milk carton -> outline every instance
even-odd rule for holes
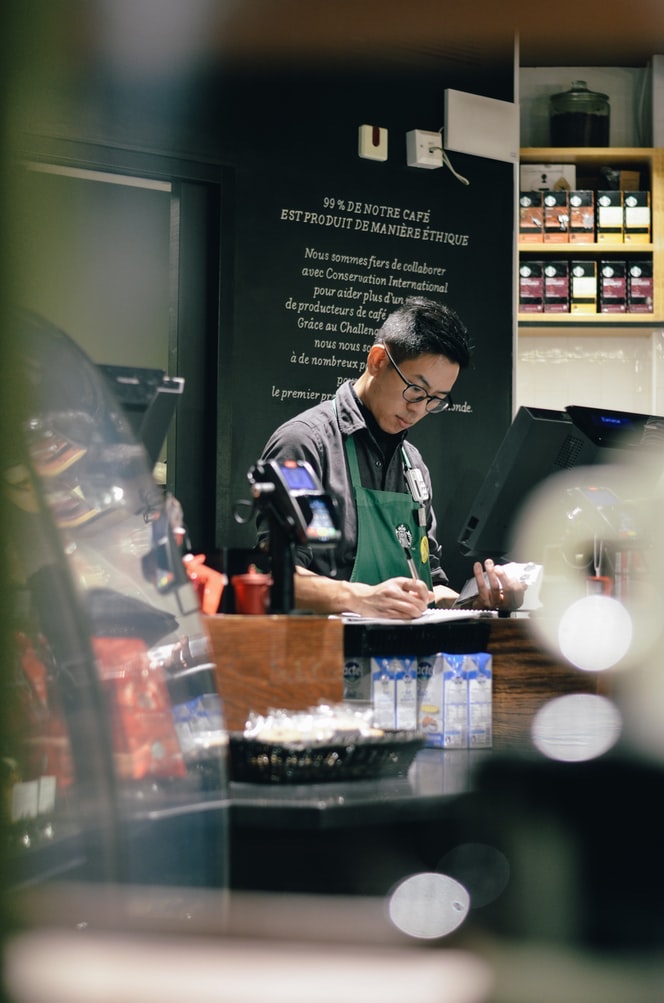
[[[440,653],[425,657],[419,657],[418,662],[418,729],[426,735],[427,746],[440,747],[444,746],[443,686],[444,656]]]
[[[396,726],[396,673],[398,666],[398,659],[390,657],[371,657],[371,698],[376,726],[388,730],[394,730]]]
[[[443,654],[443,712],[444,718],[443,731],[445,748],[468,748],[468,681],[466,671],[466,656],[455,654]]]
[[[417,658],[413,656],[402,656],[395,660],[399,663],[395,668],[395,724],[397,729],[414,731],[417,727]]]
[[[492,747],[492,655],[487,652],[465,655],[465,670],[468,687],[468,746],[473,749],[488,748]]]
[[[343,700],[353,702],[370,703],[372,686],[370,658],[364,656],[349,656],[344,660],[343,679]]]

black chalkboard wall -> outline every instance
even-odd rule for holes
[[[327,96],[326,114],[299,109],[298,128],[293,125],[293,106],[281,103],[281,124],[266,158],[238,165],[234,178],[235,243],[232,258],[233,312],[220,337],[220,412],[218,454],[218,545],[251,546],[254,530],[237,526],[230,515],[235,500],[249,497],[246,474],[275,426],[334,392],[340,381],[360,375],[374,333],[385,316],[410,294],[423,294],[453,306],[467,323],[475,348],[472,368],[459,376],[453,412],[425,418],[412,435],[428,461],[448,574],[457,587],[469,576],[469,561],[460,554],[456,540],[476,491],[510,421],[512,404],[513,165],[482,158],[450,153],[454,168],[470,182],[465,186],[447,168],[431,170],[406,166],[406,132],[414,127],[431,130],[441,127],[444,89],[459,82],[435,79],[435,87],[418,77],[363,89],[353,103],[339,87],[333,113],[330,88],[313,90],[319,100]],[[389,128],[389,154],[386,163],[361,159],[357,152],[357,128],[364,122]],[[494,92],[485,80],[479,93],[511,100],[511,95]],[[301,140],[307,121],[311,127],[309,147]]]
[[[173,180],[177,220],[178,290],[169,305],[173,325],[170,355],[173,374],[186,378],[186,388],[175,429],[173,488],[182,499],[195,550],[253,545],[254,530],[233,521],[233,503],[248,496],[246,474],[274,426],[335,390],[339,381],[358,374],[380,320],[409,293],[423,293],[451,304],[465,320],[476,346],[473,370],[463,373],[455,389],[456,410],[424,420],[413,433],[430,465],[448,574],[456,585],[466,580],[469,566],[455,543],[475,493],[510,421],[512,405],[513,243],[513,165],[452,152],[453,167],[471,183],[464,185],[447,169],[418,169],[406,165],[406,133],[414,128],[436,133],[444,124],[444,91],[451,88],[508,101],[513,100],[514,44],[507,28],[505,40],[488,55],[465,45],[404,41],[379,50],[354,35],[343,58],[287,59],[226,58],[222,51],[196,62],[196,70],[123,75],[121,67],[104,60],[80,69],[78,99],[74,100],[68,74],[47,88],[48,100],[32,102],[22,160],[45,157],[79,166]],[[388,160],[379,163],[358,156],[358,127],[364,123],[388,130]]]

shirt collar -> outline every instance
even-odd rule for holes
[[[390,435],[382,431],[369,410],[361,401],[355,392],[353,381],[347,381],[339,387],[336,396],[336,407],[340,430],[344,436],[351,435],[362,429],[368,429],[375,439],[382,444],[398,444],[406,438],[406,432]]]

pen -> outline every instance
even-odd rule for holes
[[[411,554],[410,545],[412,541],[412,536],[406,525],[402,524],[397,527],[396,534],[399,543],[402,547],[413,580],[418,581],[420,580]]]
[[[404,551],[411,575],[414,580],[418,581],[419,579],[415,565],[409,550],[404,547]]]

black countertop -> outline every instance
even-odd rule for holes
[[[424,748],[417,754],[406,776],[379,779],[338,782],[298,784],[288,783],[231,783],[231,812],[234,825],[271,829],[339,829],[361,825],[376,825],[398,821],[408,821],[440,815],[459,796],[472,792],[474,771],[492,755],[491,750],[445,749]]]
[[[452,653],[470,653],[487,650],[493,614],[480,615],[470,611],[447,611],[451,618],[424,622],[420,620],[412,623],[400,621],[391,625],[388,621],[344,621],[344,653],[346,657],[358,657],[412,655],[428,655],[441,651]]]

